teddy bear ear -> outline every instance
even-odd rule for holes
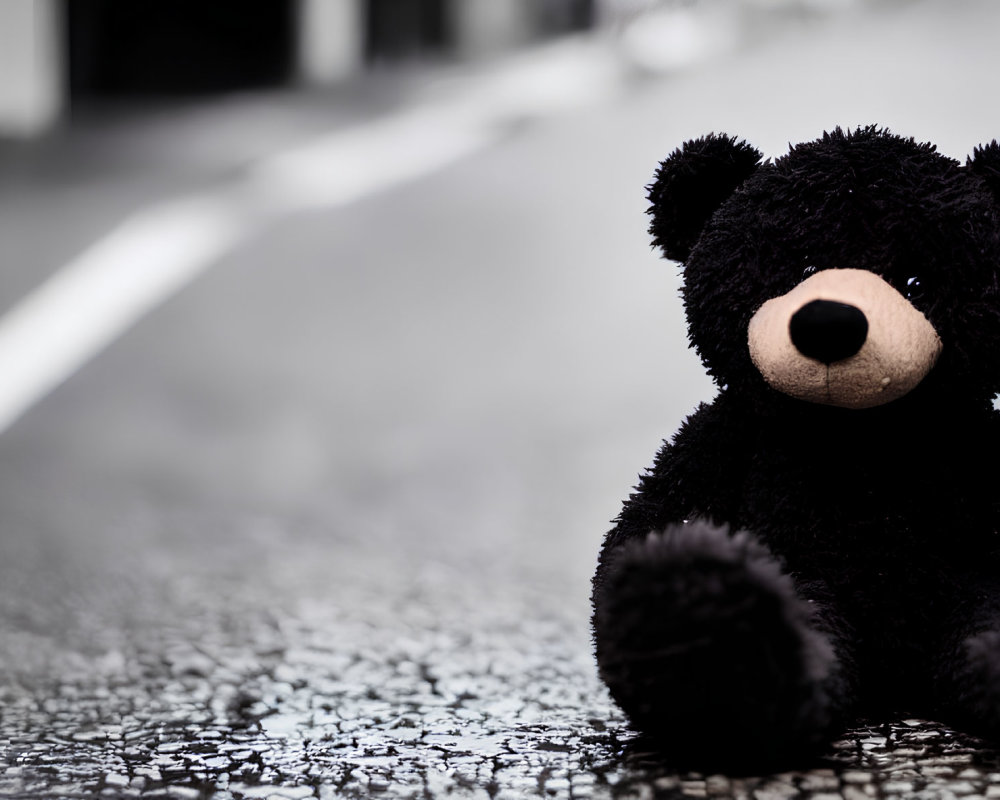
[[[652,218],[649,228],[655,246],[660,248],[666,257],[678,261],[686,260],[708,220],[721,204],[760,166],[763,155],[746,142],[724,134],[710,134],[702,138],[688,141],[661,163],[651,184],[646,187],[650,206],[647,212]]]
[[[974,174],[981,178],[995,198],[1000,199],[1000,145],[994,140],[988,144],[979,146],[975,148],[972,155],[968,158],[966,167]]]

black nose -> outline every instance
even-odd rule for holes
[[[789,328],[792,342],[803,355],[828,364],[845,359],[857,353],[865,342],[868,330],[868,322],[863,312],[855,306],[829,300],[814,300],[801,307],[791,318]]]

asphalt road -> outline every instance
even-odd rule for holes
[[[0,436],[0,791],[6,797],[298,798],[303,797],[694,797],[815,798],[1000,796],[998,751],[925,720],[875,720],[851,733],[815,768],[788,774],[745,777],[673,775],[628,730],[595,677],[588,632],[588,581],[607,522],[663,437],[712,389],[686,344],[674,270],[649,250],[642,190],[658,160],[684,139],[717,129],[745,136],[772,156],[833,126],[880,122],[960,157],[1000,133],[1000,108],[988,101],[1000,58],[992,40],[1000,8],[985,2],[887,4],[785,22],[682,74],[633,79],[579,107],[510,122],[495,143],[447,167],[346,205],[269,218],[189,286],[144,318]],[[86,145],[70,135],[32,151],[33,166],[12,168],[0,194],[7,305],[134,205],[196,190],[226,192],[243,159],[283,147],[295,132],[356,123],[393,106],[329,112],[285,106],[276,132],[270,107],[250,98],[221,112],[180,112],[158,133],[128,117],[95,124]],[[233,152],[244,128],[258,145]]]

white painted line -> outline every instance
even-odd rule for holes
[[[149,310],[193,278],[210,261],[226,251],[238,237],[241,228],[230,209],[212,197],[196,197],[153,208],[135,215],[64,267],[25,298],[0,321],[0,432],[9,427],[19,416]]]
[[[345,205],[382,190],[434,172],[489,145],[500,132],[470,116],[429,110],[412,112],[361,128],[329,136],[261,163],[240,182],[215,193],[179,199],[141,211],[126,220],[22,300],[0,322],[0,432],[148,312],[182,288],[253,230],[264,212],[279,214],[310,208]]]
[[[375,193],[435,172],[492,144],[502,133],[501,127],[482,115],[462,106],[445,105],[407,111],[382,121],[325,136],[265,160],[249,171],[244,187],[263,205],[280,214],[307,208],[343,206]]]
[[[262,214],[287,214],[310,208],[341,206],[439,170],[496,142],[511,120],[577,107],[605,96],[616,83],[611,70],[594,59],[594,49],[572,44],[550,49],[546,55],[512,60],[509,67],[469,85],[458,99],[428,104],[355,129],[338,132],[261,161],[239,180],[216,191],[160,204],[132,215],[26,297],[0,321],[0,432],[154,307],[166,300],[266,220]]]

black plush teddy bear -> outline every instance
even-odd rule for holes
[[[601,675],[630,720],[678,767],[729,770],[779,767],[820,749],[853,718],[902,713],[927,716],[1000,739],[1000,418],[991,403],[1000,386],[1000,144],[978,147],[964,166],[924,144],[869,126],[852,132],[834,130],[772,162],[746,143],[721,134],[688,142],[662,163],[649,190],[654,242],[668,258],[681,262],[690,339],[720,389],[713,403],[701,406],[659,453],[606,537],[593,585],[595,651]]]

